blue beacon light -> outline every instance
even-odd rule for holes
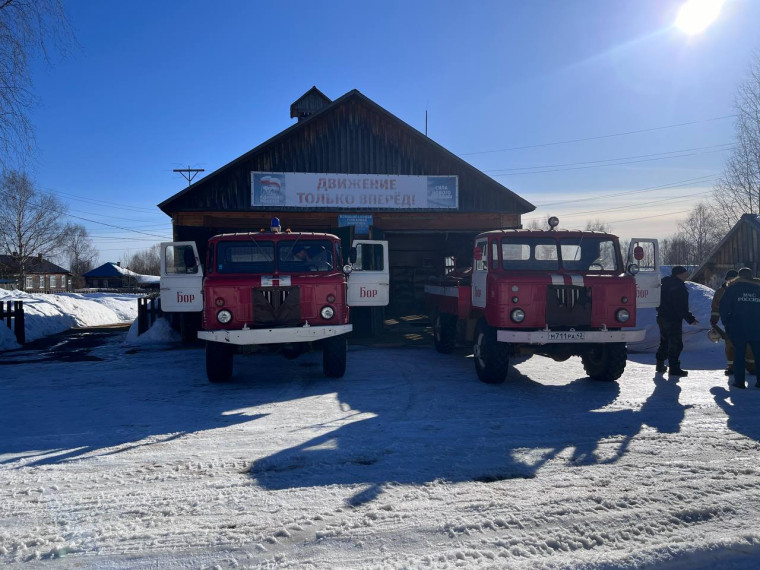
[[[271,219],[270,226],[270,230],[274,233],[279,233],[281,230],[281,226],[280,221],[278,217],[274,217]]]

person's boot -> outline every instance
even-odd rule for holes
[[[676,362],[671,364],[669,368],[669,375],[674,376],[683,377],[688,375],[688,372],[680,368],[680,362]]]
[[[745,382],[743,381],[739,381],[735,380],[732,384],[732,386],[741,389],[745,389],[746,387]]]
[[[734,371],[732,367],[727,367],[724,372],[725,376],[730,376],[734,374]]]
[[[661,373],[667,372],[667,368],[664,360],[659,360],[659,358],[656,362],[656,372]]]

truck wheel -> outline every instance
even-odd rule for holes
[[[499,384],[504,382],[507,376],[509,364],[508,344],[504,343],[499,343],[496,338],[496,330],[488,325],[482,318],[476,327],[474,349],[474,359],[477,375],[482,382],[492,384]]]
[[[608,382],[617,380],[623,374],[627,360],[627,349],[625,343],[595,344],[589,351],[582,355],[582,360],[585,370],[589,377],[595,380]]]
[[[230,345],[218,342],[206,341],[206,370],[209,381],[213,383],[220,383],[229,381],[231,377],[233,369],[233,357],[235,349],[234,345]]]
[[[435,317],[433,328],[434,345],[438,352],[444,354],[449,354],[454,351],[456,346],[457,320],[456,316],[445,314],[438,312]]]
[[[323,372],[325,376],[338,378],[344,375],[346,367],[347,341],[346,334],[330,337],[324,340],[323,349]]]

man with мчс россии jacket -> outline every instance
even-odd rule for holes
[[[733,343],[735,348],[734,373],[734,387],[745,388],[745,348],[749,343],[756,359],[760,353],[760,280],[753,278],[751,269],[745,267],[739,270],[738,277],[729,283],[719,305],[720,317],[726,328],[726,333]],[[755,385],[760,387],[760,381]]]
[[[682,330],[682,320],[692,325],[699,322],[689,310],[689,294],[685,282],[688,277],[688,270],[682,266],[674,266],[671,272],[671,276],[664,277],[661,281],[661,298],[660,305],[657,309],[657,322],[660,333],[660,343],[656,355],[657,362],[656,367],[657,372],[663,372],[667,370],[671,376],[685,376],[689,373],[682,369],[680,363],[680,354],[683,349]],[[669,369],[665,368],[665,359],[669,360]]]

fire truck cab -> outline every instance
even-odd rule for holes
[[[205,265],[201,263],[195,242],[169,242],[161,244],[161,302],[163,312],[202,312],[202,327],[197,336],[206,342],[206,371],[210,382],[225,382],[231,378],[236,347],[251,345],[266,345],[280,349],[287,358],[294,358],[313,347],[323,350],[323,373],[330,377],[343,377],[346,368],[347,336],[352,329],[349,306],[383,306],[388,304],[389,279],[387,241],[356,240],[347,254],[342,251],[340,238],[326,233],[280,231],[279,220],[274,217],[270,231],[216,235],[209,240]]]
[[[562,361],[574,355],[581,356],[588,377],[605,381],[616,380],[623,374],[627,358],[626,343],[644,339],[645,331],[636,329],[636,307],[656,307],[659,303],[659,272],[657,239],[636,238],[631,241],[628,256],[624,261],[617,236],[600,232],[555,230],[558,220],[552,218],[549,230],[498,230],[481,233],[474,240],[473,267],[454,271],[425,285],[426,301],[433,325],[435,348],[442,353],[453,352],[458,336],[472,341],[476,372],[482,382],[499,384],[506,379],[510,358],[538,354]]]

